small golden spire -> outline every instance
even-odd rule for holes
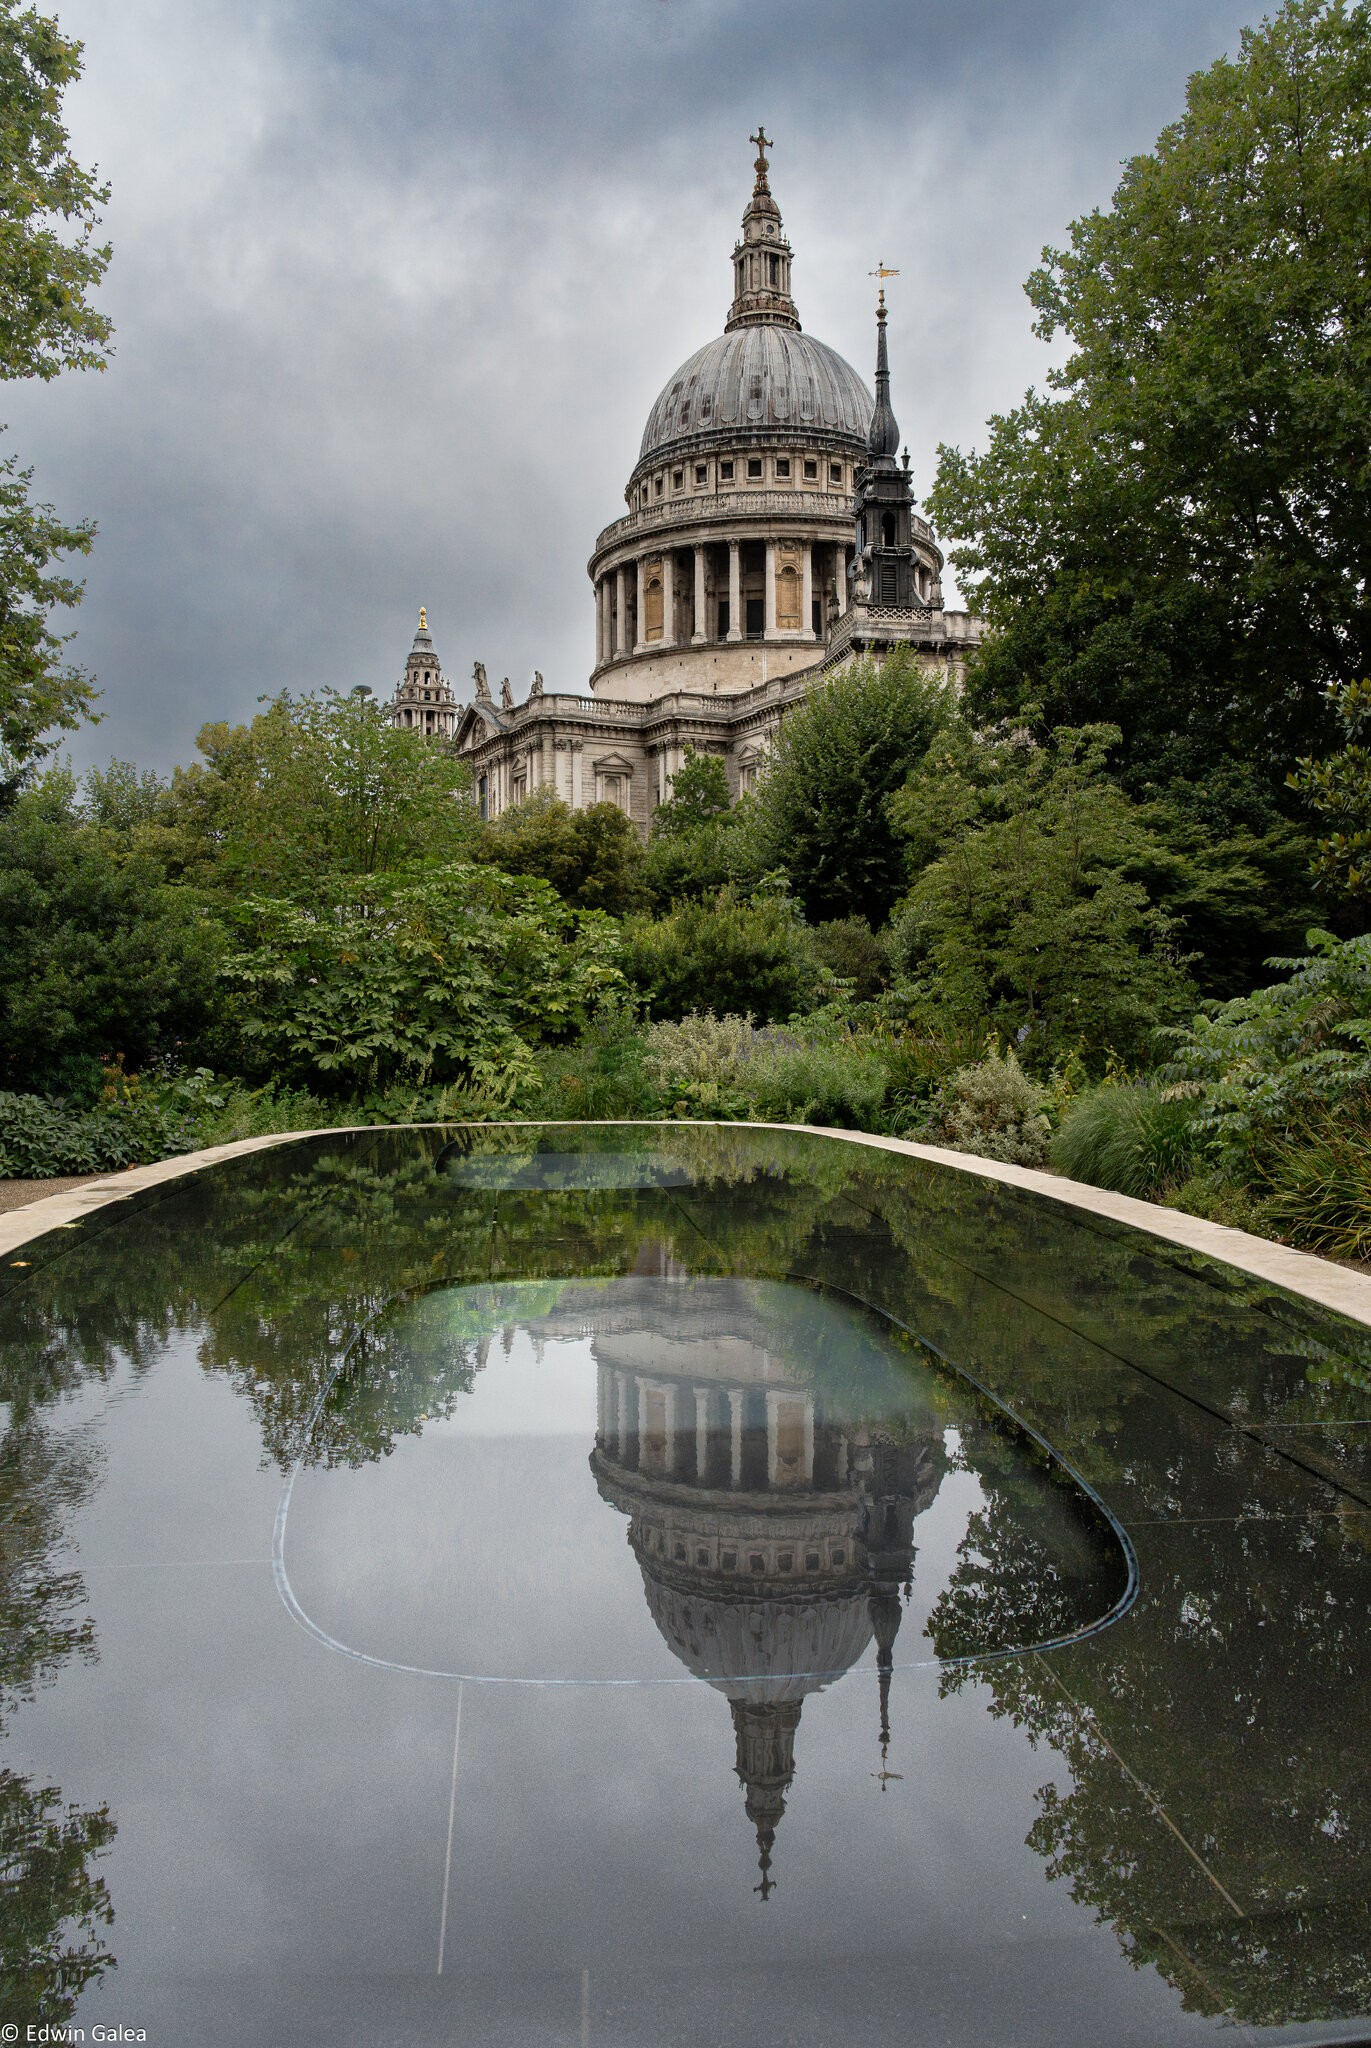
[[[426,630],[426,608],[421,606],[419,612],[419,626],[420,630]]]

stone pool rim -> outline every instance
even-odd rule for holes
[[[1371,1276],[1251,1233],[1035,1169],[885,1135],[804,1125],[692,1119],[712,1127],[801,1134],[882,1150],[1043,1197],[1062,1206],[1115,1222],[1235,1269],[1371,1328]],[[607,1128],[680,1130],[679,1119],[500,1119],[475,1124],[455,1118],[394,1125],[333,1126],[269,1134],[230,1142],[91,1181],[83,1187],[44,1198],[0,1216],[0,1257],[9,1255],[52,1230],[71,1226],[99,1209],[203,1169],[281,1145],[368,1132],[449,1129],[566,1129]]]

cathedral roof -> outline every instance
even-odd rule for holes
[[[702,436],[736,441],[741,430],[772,428],[825,433],[851,441],[864,455],[874,401],[862,378],[834,349],[793,327],[770,323],[739,327],[716,338],[692,355],[668,381],[649,413],[640,449],[639,466],[665,454],[675,443],[698,443]]]

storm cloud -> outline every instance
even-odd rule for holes
[[[100,682],[104,720],[71,749],[78,766],[116,753],[162,769],[190,757],[202,722],[250,715],[260,694],[282,688],[393,686],[423,602],[445,667],[463,689],[476,656],[522,695],[535,665],[552,689],[584,689],[593,650],[593,604],[584,564],[599,529],[619,514],[647,409],[678,363],[721,328],[731,290],[730,253],[751,182],[750,130],[765,121],[803,324],[871,375],[873,269],[881,259],[902,273],[891,288],[894,403],[923,488],[940,440],[971,446],[1051,360],[1031,334],[1023,278],[1076,215],[1109,201],[1120,163],[1180,112],[1187,73],[1236,48],[1248,10],[1230,0],[875,1],[861,10],[752,0],[555,0],[555,4],[318,0],[66,0],[58,18],[86,44],[86,75],[67,103],[75,150],[108,178],[114,263],[101,298],[118,327],[109,371],[5,392],[6,443],[35,468],[36,495],[100,524],[73,652]]]

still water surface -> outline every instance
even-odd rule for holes
[[[5,1277],[0,1815],[6,1858],[0,2020],[138,2025],[160,2042],[1015,2044],[1357,2039],[1370,2005],[1366,1746],[1371,1550],[1366,1333],[1203,1262],[971,1180],[837,1142],[736,1130],[566,1129],[347,1135],[254,1155],[40,1240]]]

